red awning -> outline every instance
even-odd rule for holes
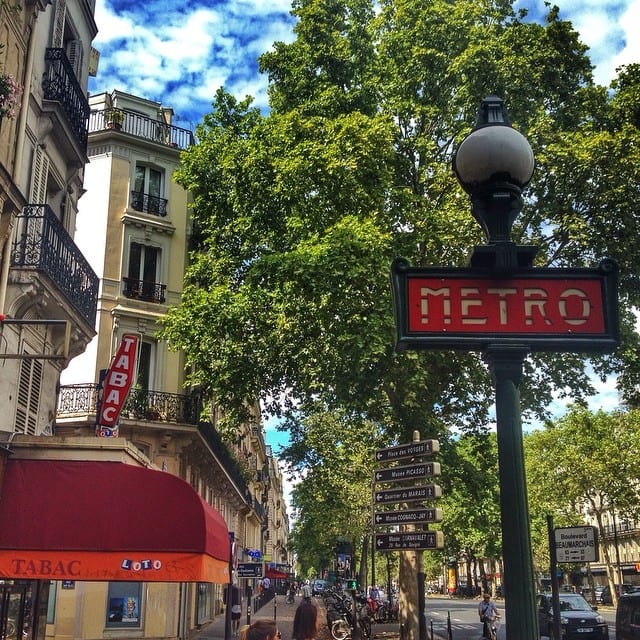
[[[0,501],[0,578],[114,581],[198,582],[228,583],[230,551],[228,529],[222,516],[199,497],[190,485],[172,474],[116,462],[9,459],[7,463]]]
[[[271,579],[284,579],[288,578],[288,574],[277,570],[273,568],[267,568],[265,572],[265,577],[267,577]]]

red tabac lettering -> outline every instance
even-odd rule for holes
[[[69,562],[57,561],[53,562],[47,559],[31,560],[15,558],[12,563],[15,574],[19,576],[30,577],[72,578],[80,576],[80,561],[67,561]]]

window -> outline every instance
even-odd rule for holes
[[[133,242],[130,246],[129,256],[128,275],[125,279],[125,296],[152,302],[164,302],[166,285],[158,283],[160,264],[160,248]]]
[[[135,171],[131,205],[136,210],[155,215],[166,216],[166,210],[167,200],[162,197],[164,190],[164,171],[142,164],[136,164]]]
[[[107,611],[105,625],[107,627],[140,627],[141,623],[140,606],[142,585],[138,582],[114,582],[109,583],[107,604]]]

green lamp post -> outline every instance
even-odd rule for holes
[[[531,181],[535,166],[533,152],[526,138],[510,126],[504,103],[498,96],[489,96],[481,103],[475,128],[459,145],[453,161],[453,168],[461,185],[470,196],[473,215],[485,232],[487,243],[474,248],[471,258],[471,267],[485,268],[496,278],[508,278],[512,272],[532,266],[536,247],[516,245],[510,238],[512,225],[522,208],[521,190]],[[498,334],[484,353],[484,358],[490,369],[495,388],[495,395],[499,466],[506,621],[506,636],[508,640],[537,640],[539,636],[537,619],[524,462],[519,387],[522,376],[523,363],[529,349],[526,344],[502,343]]]

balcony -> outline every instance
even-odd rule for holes
[[[137,211],[161,217],[166,217],[167,213],[167,206],[168,200],[160,197],[145,193],[132,190],[130,203],[131,207]]]
[[[200,402],[198,397],[194,395],[175,394],[146,389],[134,388],[130,392],[121,414],[125,418],[164,423],[175,423],[197,425],[200,411]],[[58,403],[57,416],[60,419],[96,414],[96,410],[98,398],[98,385],[93,383],[61,386]]]
[[[132,111],[113,108],[92,112],[89,116],[89,132],[92,133],[111,129],[149,141],[166,146],[182,150],[193,144],[194,138],[191,131]]]
[[[165,299],[166,285],[148,281],[139,280],[127,277],[123,278],[124,287],[123,292],[124,296],[130,299],[135,299],[147,302],[158,303],[164,303]]]
[[[12,247],[11,260],[11,267],[18,269],[33,269],[46,275],[74,308],[93,329],[95,322],[99,279],[68,233],[61,224],[51,208],[45,204],[26,206],[17,217],[17,233]]]
[[[43,80],[44,98],[59,103],[69,123],[71,129],[81,149],[86,150],[88,132],[87,125],[90,109],[87,99],[76,77],[72,66],[67,57],[64,49],[58,48],[48,48],[45,53],[46,69]]]

